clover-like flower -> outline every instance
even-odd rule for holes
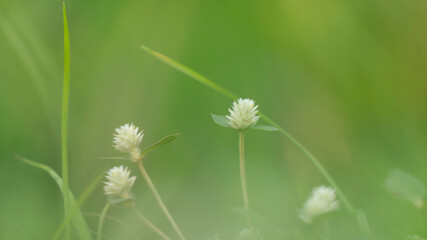
[[[116,149],[122,152],[129,153],[134,161],[138,159],[140,157],[141,151],[139,146],[142,140],[143,136],[144,135],[142,129],[139,133],[139,128],[132,124],[127,124],[115,129],[116,133],[114,136],[113,144]]]
[[[137,177],[135,176],[130,177],[130,172],[127,168],[122,166],[118,167],[116,166],[109,170],[106,177],[107,181],[105,182],[104,189],[105,194],[109,197],[109,201],[113,203],[125,201],[131,199],[133,199],[133,195],[131,191],[133,185]]]
[[[321,186],[314,189],[309,199],[305,202],[304,207],[299,216],[302,220],[308,223],[311,223],[314,217],[323,214],[339,209],[339,202],[336,198],[335,190],[329,187]]]
[[[238,99],[237,101],[233,102],[233,104],[232,109],[229,109],[230,115],[226,116],[229,121],[230,126],[236,129],[240,130],[244,130],[256,124],[260,117],[261,116],[257,116],[258,110],[257,111],[258,106],[256,106],[254,101],[250,99]]]

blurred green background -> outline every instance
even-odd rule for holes
[[[138,208],[150,219],[172,236],[173,232],[136,169],[128,162],[97,159],[101,156],[122,156],[112,148],[113,129],[130,121],[145,130],[143,145],[148,145],[170,133],[182,133],[177,140],[146,157],[146,166],[154,182],[181,228],[189,239],[205,239],[217,233],[224,239],[232,239],[245,225],[245,219],[234,209],[242,205],[238,164],[238,132],[214,125],[209,113],[226,114],[231,101],[158,61],[141,50],[139,45],[144,44],[187,65],[242,97],[253,98],[261,109],[309,148],[322,162],[356,207],[364,209],[374,233],[387,239],[403,239],[408,234],[427,235],[427,231],[419,212],[410,204],[390,196],[384,188],[384,180],[389,170],[399,168],[427,183],[427,27],[427,0],[367,0],[358,1],[340,0],[229,1],[225,0],[207,1],[193,0],[171,1],[124,0],[118,1],[93,1],[71,0],[67,4],[71,41],[71,83],[69,145],[70,157],[70,189],[78,197],[102,168],[122,164],[130,166],[137,179],[134,189]],[[14,158],[15,153],[48,165],[60,173],[60,121],[63,57],[62,3],[57,1],[0,0],[0,239],[50,239],[63,217],[62,197],[55,183],[46,173],[22,163]],[[298,212],[313,187],[327,183],[308,159],[291,143],[278,133],[250,131],[246,137],[248,190],[252,208],[274,225],[289,233],[289,239],[297,239],[293,233],[307,228],[298,218]],[[109,214],[123,220],[130,228],[106,220],[105,233],[109,239],[132,239],[132,233],[143,239],[158,239],[128,208],[114,208]],[[355,220],[343,208],[330,219],[331,239],[353,239],[361,234]],[[90,227],[95,231],[98,220],[90,213],[100,213],[106,201],[100,184],[82,207]],[[265,231],[266,240],[276,238]]]

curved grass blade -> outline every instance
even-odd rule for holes
[[[61,127],[61,141],[62,163],[62,171],[64,195],[64,200],[65,222],[65,239],[69,240],[71,235],[70,218],[69,216],[70,212],[70,206],[68,194],[69,192],[68,162],[68,126],[69,104],[69,100],[70,74],[70,49],[69,32],[66,14],[65,2],[63,2],[63,10],[64,44],[64,65],[63,88],[62,104]]]
[[[76,212],[78,210],[79,210],[82,205],[94,190],[98,185],[101,181],[104,176],[106,169],[103,169],[103,170],[99,172],[95,179],[93,179],[89,185],[86,188],[78,199],[76,204],[72,205],[71,214],[69,215],[73,216]],[[65,218],[61,223],[61,224],[56,231],[53,238],[55,240],[59,239],[65,228]]]
[[[69,201],[72,206],[76,206],[75,214],[71,215],[71,221],[80,239],[86,240],[90,240],[92,239],[89,228],[86,223],[71,191],[67,194]],[[29,165],[43,170],[47,172],[55,181],[60,189],[62,193],[63,197],[67,196],[66,195],[63,188],[63,182],[61,178],[53,169],[46,165],[32,161],[26,158],[17,155],[16,158]]]
[[[316,157],[301,143],[294,138],[293,136],[272,120],[267,116],[260,112],[262,118],[268,123],[274,127],[299,148],[311,161],[325,178],[329,183],[330,185],[334,187],[342,202],[349,212],[349,213],[354,215],[358,220],[359,224],[366,235],[370,235],[372,233],[366,232],[366,228],[362,225],[366,225],[368,223],[360,220],[357,216],[357,210],[353,206],[345,195],[338,186],[331,176]],[[172,59],[145,46],[140,46],[143,50],[161,61],[183,73],[197,81],[200,82],[216,91],[234,100],[238,98],[237,96],[226,89],[218,85],[195,71]]]

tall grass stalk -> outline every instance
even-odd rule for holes
[[[66,224],[65,231],[65,239],[69,240],[71,235],[71,227],[69,213],[70,215],[69,196],[69,187],[68,164],[68,126],[69,104],[69,98],[70,76],[70,52],[69,31],[67,22],[65,2],[63,2],[63,13],[64,35],[64,64],[63,87],[62,109],[61,122],[61,138],[62,160],[62,174],[64,194],[64,207]]]
[[[155,197],[156,200],[175,231],[178,235],[181,240],[186,240],[186,239],[170,213],[167,208],[159,194],[156,188],[152,182],[150,177],[149,176],[142,163],[142,158],[141,158],[136,161],[136,163],[145,181]]]
[[[133,209],[141,220],[150,228],[154,231],[161,237],[166,240],[171,240],[170,238],[159,229],[150,221],[146,218],[145,217],[135,206],[134,204],[132,207]]]
[[[301,143],[294,138],[293,136],[264,114],[260,113],[262,118],[267,122],[272,125],[279,129],[280,133],[290,140],[293,143],[303,152],[316,167],[329,183],[330,185],[334,187],[341,200],[349,213],[355,216],[362,230],[366,235],[371,235],[369,225],[363,212],[363,211],[355,209],[341,189],[339,187],[331,176],[316,157]],[[142,44],[141,48],[148,53],[163,62],[188,76],[193,79],[203,84],[217,92],[228,97],[233,100],[237,100],[238,96],[200,74],[173,59],[170,58],[143,45]]]

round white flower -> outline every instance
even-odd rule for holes
[[[127,167],[119,166],[121,167],[114,167],[107,172],[107,181],[105,182],[104,189],[105,194],[110,198],[108,199],[115,202],[127,200],[133,198],[131,191],[133,185],[136,179],[135,176],[130,177],[130,170],[127,169]]]
[[[139,146],[142,140],[143,136],[144,135],[142,129],[139,133],[139,128],[132,124],[127,124],[115,129],[116,133],[114,136],[113,144],[116,149],[122,152],[130,153],[130,154],[134,160],[140,157],[140,150]]]
[[[299,216],[302,220],[308,223],[312,222],[313,218],[319,215],[327,213],[339,209],[339,202],[336,198],[335,190],[329,187],[321,186],[314,189],[309,199],[305,202],[304,207]]]
[[[255,106],[255,102],[253,100],[249,99],[238,99],[237,101],[233,102],[233,104],[232,109],[229,109],[230,115],[225,116],[228,118],[230,126],[236,129],[243,130],[255,125],[260,117],[261,116],[257,116],[258,110],[257,111],[258,106]]]

